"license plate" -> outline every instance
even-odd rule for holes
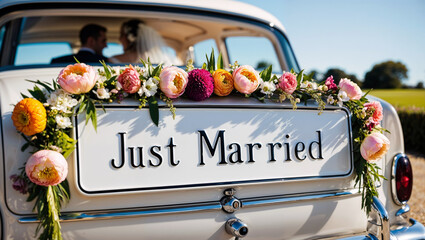
[[[78,141],[76,161],[78,186],[85,193],[99,193],[131,191],[143,191],[259,183],[282,181],[294,181],[315,178],[327,178],[348,176],[352,173],[351,136],[349,114],[345,109],[326,110],[319,116],[317,110],[305,109],[270,109],[248,108],[241,109],[223,108],[178,108],[175,120],[167,109],[160,109],[160,123],[158,128],[152,123],[148,109],[136,110],[132,108],[119,108],[109,107],[106,112],[98,109],[98,127],[96,132],[91,124],[85,125],[85,117],[78,117],[75,129]]]

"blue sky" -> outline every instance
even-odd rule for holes
[[[252,0],[241,0],[259,7],[271,13],[279,19],[285,27],[292,46],[302,69],[311,70],[317,70],[322,73],[331,67],[337,67],[348,73],[355,74],[359,79],[363,79],[366,72],[370,71],[375,64],[389,60],[400,61],[408,67],[408,78],[404,83],[410,85],[416,85],[419,80],[425,82],[425,0],[351,0],[268,0],[264,1]]]

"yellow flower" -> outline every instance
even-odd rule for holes
[[[15,107],[13,111],[12,116],[13,123],[17,130],[28,136],[34,135],[34,134],[42,132],[45,128],[47,119],[46,115],[46,111],[42,103],[37,100],[30,98],[25,98],[18,103]]]
[[[233,78],[231,74],[225,70],[221,69],[217,69],[212,75],[214,80],[214,93],[219,96],[226,96],[230,94],[234,88],[234,83]]]

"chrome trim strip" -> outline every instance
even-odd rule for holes
[[[268,197],[258,198],[250,200],[243,200],[242,203],[242,207],[252,207],[260,205],[273,204],[283,203],[287,203],[303,201],[315,200],[319,199],[338,198],[344,197],[356,194],[358,194],[358,189],[352,189],[354,190],[343,191],[345,192],[327,193],[323,193],[315,195],[302,196],[282,197],[283,196]]]
[[[216,202],[211,202],[199,204],[184,204],[174,207],[148,207],[141,209],[133,209],[118,211],[89,212],[73,213],[63,213],[60,218],[62,222],[93,220],[100,220],[133,217],[140,217],[153,215],[168,214],[194,212],[217,210],[221,210],[223,205],[218,201]],[[258,206],[266,204],[289,203],[293,202],[314,200],[321,199],[338,198],[357,195],[359,191],[356,189],[340,192],[331,192],[292,196],[282,195],[267,197],[251,198],[244,200],[241,199],[242,204],[242,208]],[[38,221],[36,217],[23,217],[17,220],[20,223],[37,223]]]

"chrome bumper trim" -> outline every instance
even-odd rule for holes
[[[213,202],[192,204],[184,204],[175,206],[157,207],[150,207],[134,209],[107,211],[94,211],[78,213],[63,213],[60,218],[62,222],[92,220],[100,220],[133,217],[138,217],[162,214],[169,214],[204,211],[217,210],[221,210],[223,206],[218,200],[217,202]],[[242,204],[242,208],[247,207],[252,207],[267,204],[288,203],[302,201],[316,200],[320,199],[337,198],[358,194],[358,190],[356,189],[342,192],[319,193],[306,195],[296,195],[290,196],[284,195],[264,197],[244,199],[240,199]],[[23,217],[17,220],[21,223],[34,223],[38,222],[36,217],[30,216],[32,217]]]

